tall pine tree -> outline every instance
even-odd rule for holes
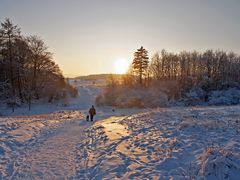
[[[139,81],[140,85],[142,85],[143,76],[146,76],[146,72],[148,67],[149,62],[148,51],[141,46],[141,48],[137,50],[134,54],[134,59],[132,63],[133,66],[132,67],[135,74],[139,77]]]

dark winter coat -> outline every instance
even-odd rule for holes
[[[89,111],[89,113],[92,117],[93,116],[96,114],[96,111],[94,107],[91,107]]]

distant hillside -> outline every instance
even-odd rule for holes
[[[118,74],[94,74],[90,75],[84,76],[79,76],[73,79],[88,80],[92,80],[105,79],[105,80],[109,78],[110,75],[113,75],[116,79],[120,79],[122,75]]]

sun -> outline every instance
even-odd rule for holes
[[[129,65],[127,60],[122,58],[121,59],[117,59],[114,63],[114,72],[117,74],[123,74],[127,72]]]

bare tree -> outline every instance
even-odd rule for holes
[[[6,18],[4,22],[1,23],[1,27],[2,27],[0,31],[0,36],[2,45],[7,53],[6,54],[7,60],[9,61],[9,65],[7,62],[8,67],[6,68],[8,69],[7,72],[9,72],[9,76],[11,84],[11,98],[12,110],[14,113],[14,108],[16,99],[14,77],[14,63],[13,48],[13,44],[20,35],[20,30],[17,25],[13,25],[13,23],[9,20],[11,19]]]
[[[32,99],[38,99],[44,97],[49,97],[49,99],[57,99],[62,95],[61,91],[74,91],[69,84],[66,83],[59,67],[53,60],[52,53],[49,52],[47,47],[41,38],[34,36],[25,37],[20,34],[20,29],[15,25],[7,18],[1,25],[0,30],[0,97],[1,101],[5,100],[11,105],[13,112],[16,102],[23,103],[27,102],[30,110]]]

